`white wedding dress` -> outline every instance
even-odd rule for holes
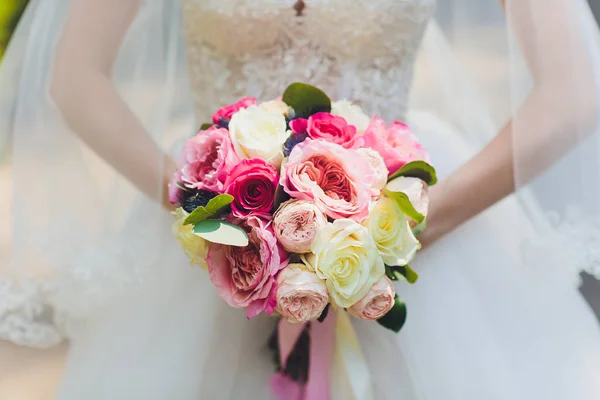
[[[398,284],[398,293],[408,302],[408,322],[399,334],[391,333],[375,323],[354,322],[369,367],[376,400],[598,400],[600,396],[600,331],[595,317],[580,296],[568,270],[561,276],[554,270],[529,270],[521,266],[518,246],[508,221],[521,218],[517,202],[510,197],[422,252],[413,266],[421,276],[416,285]],[[434,0],[356,0],[348,7],[348,0],[306,0],[302,16],[296,16],[295,0],[182,0],[187,56],[197,124],[208,121],[215,108],[247,95],[269,100],[280,95],[289,82],[301,81],[317,85],[335,99],[355,99],[365,110],[389,120],[406,118],[428,149],[442,180],[476,151],[458,130],[431,114],[416,112],[408,106],[415,60],[434,7]],[[217,295],[204,270],[191,267],[170,232],[169,220],[154,228],[164,231],[162,256],[148,268],[130,258],[107,266],[100,260],[79,263],[76,271],[105,269],[103,277],[117,280],[123,275],[143,277],[145,283],[109,292],[88,318],[64,316],[61,334],[68,331],[72,342],[59,400],[271,399],[267,382],[274,369],[266,343],[276,320],[265,315],[248,321],[243,312],[229,308]],[[76,302],[71,293],[53,296],[62,305]],[[152,210],[150,206],[135,211],[139,217]],[[131,237],[116,237],[126,247]],[[102,280],[89,292],[97,295]],[[338,399],[349,399],[337,387]],[[134,224],[141,219],[133,216],[129,223]]]

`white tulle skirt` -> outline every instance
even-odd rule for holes
[[[511,222],[520,217],[516,201],[509,199],[474,219],[421,253],[414,265],[421,277],[416,285],[400,284],[397,291],[408,303],[408,320],[400,334],[394,334],[374,323],[355,322],[355,327],[370,369],[376,400],[598,400],[600,395],[600,330],[595,317],[580,295],[572,279],[550,270],[531,270],[522,265]],[[169,237],[170,226],[165,226],[165,240],[173,242],[154,271],[157,276],[142,288],[133,289],[125,296],[118,296],[92,318],[77,326],[59,396],[59,400],[270,399],[268,380],[274,369],[266,343],[275,323],[273,318],[264,316],[248,321],[242,311],[232,310],[219,299],[204,270],[190,267],[175,241]],[[457,133],[431,115],[416,113],[410,122],[429,150],[441,176],[447,175],[471,152]]]

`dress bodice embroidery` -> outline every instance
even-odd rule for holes
[[[416,54],[427,23],[434,10],[435,0],[304,0],[302,11],[298,12],[297,0],[182,0],[189,67],[197,116],[205,122],[217,106],[230,103],[246,95],[257,97],[262,100],[272,99],[280,95],[289,83],[300,81],[317,85],[335,99],[349,99],[357,101],[370,113],[375,113],[386,119],[400,118],[406,109]]]

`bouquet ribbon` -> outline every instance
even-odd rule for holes
[[[342,398],[346,400],[373,400],[372,383],[367,365],[355,332],[347,314],[343,311],[332,313],[322,323],[314,322],[310,328],[309,364],[308,379],[304,387],[280,373],[275,374],[272,378],[270,384],[272,390],[278,400],[331,400],[335,398]],[[280,359],[281,365],[285,364],[298,339],[305,328],[306,324],[293,324],[281,318],[278,326]],[[332,379],[335,383],[332,391]]]

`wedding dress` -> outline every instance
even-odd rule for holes
[[[100,243],[93,253],[79,255],[68,270],[74,277],[65,284],[65,269],[60,270],[62,285],[31,288],[6,281],[0,290],[0,337],[27,345],[50,346],[65,337],[72,339],[69,357],[59,395],[60,400],[177,399],[271,399],[267,382],[274,369],[266,344],[276,320],[264,315],[248,321],[242,311],[232,310],[221,300],[210,283],[206,271],[191,267],[170,232],[170,219],[148,200],[140,199],[129,216],[120,219],[114,236]],[[421,274],[416,285],[399,284],[398,290],[409,306],[408,322],[398,335],[387,331],[377,324],[353,321],[372,380],[372,399],[444,400],[590,400],[600,398],[600,330],[594,316],[575,288],[573,272],[522,268],[515,230],[508,221],[524,220],[524,211],[513,196],[480,215],[420,254],[413,267]],[[388,120],[405,119],[426,146],[442,180],[478,150],[465,133],[437,115],[412,109],[409,100],[417,56],[435,7],[434,0],[354,0],[307,0],[300,16],[294,8],[296,0],[182,0],[181,11],[192,100],[172,93],[166,101],[178,102],[176,132],[193,133],[193,127],[209,120],[216,107],[247,95],[269,100],[280,95],[289,82],[300,81],[318,86],[335,99],[353,99],[365,109]],[[54,307],[54,321],[44,318],[44,303]],[[342,387],[334,387],[335,399],[351,399]],[[153,114],[141,107],[137,114],[151,122]],[[170,75],[171,82],[186,81],[179,73]],[[184,137],[180,136],[171,148],[173,156]],[[162,233],[153,238],[142,236],[149,231]],[[152,87],[144,96],[153,96]]]

